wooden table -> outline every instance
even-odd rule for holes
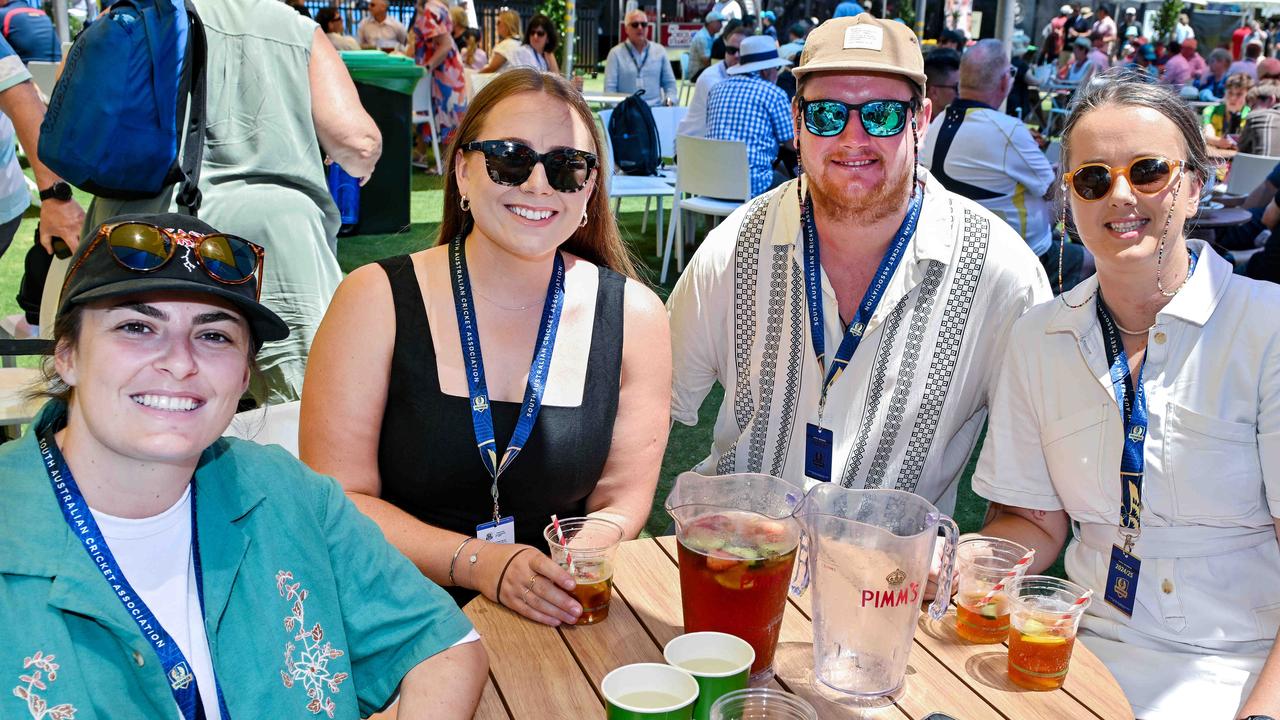
[[[618,552],[609,618],[593,626],[553,628],[533,623],[481,597],[468,604],[464,610],[484,638],[491,664],[490,679],[475,717],[484,720],[551,720],[604,717],[603,701],[597,689],[604,675],[623,664],[662,661],[662,647],[683,630],[674,538],[668,537],[625,542]],[[916,720],[938,710],[961,720],[1113,720],[1134,718],[1120,688],[1105,667],[1081,643],[1076,644],[1066,685],[1060,691],[1026,692],[1007,681],[1005,646],[964,644],[954,633],[954,612],[935,622],[922,613],[911,654],[905,688],[894,700],[859,704],[820,685],[812,671],[812,633],[809,604],[810,594],[789,601],[775,659],[777,678],[771,685],[798,694],[816,706],[820,719],[867,718],[890,720]]]

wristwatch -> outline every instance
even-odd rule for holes
[[[72,200],[72,188],[66,181],[58,181],[46,189],[39,191],[39,197],[42,201],[47,200],[51,200],[68,201]]]

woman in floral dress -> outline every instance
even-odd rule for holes
[[[462,63],[452,34],[453,26],[448,7],[438,0],[419,0],[416,16],[411,33],[414,61],[427,69],[431,77],[431,98],[441,148],[447,145],[466,111],[466,80]],[[430,127],[424,124],[422,128],[422,141],[430,142]]]

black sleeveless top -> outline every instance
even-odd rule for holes
[[[401,256],[378,261],[390,280],[396,319],[396,333],[378,454],[382,498],[428,524],[474,537],[477,524],[492,520],[491,479],[478,454],[468,398],[444,394],[439,386],[436,355],[421,291],[411,257]],[[526,446],[498,480],[502,516],[515,516],[516,541],[548,551],[541,533],[553,513],[562,518],[585,515],[587,498],[597,484],[609,453],[618,402],[622,353],[624,276],[601,266],[582,403],[577,407],[542,406]],[[491,408],[499,456],[513,433],[521,403],[492,401]],[[475,596],[473,592],[457,588],[446,588],[460,605]]]

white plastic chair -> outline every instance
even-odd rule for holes
[[[1244,153],[1237,153],[1231,161],[1231,167],[1227,180],[1227,190],[1228,194],[1248,195],[1257,187],[1280,162],[1280,158]]]
[[[605,144],[605,156],[600,163],[606,174],[606,187],[609,197],[615,201],[614,215],[619,214],[622,197],[646,197],[646,203],[642,222],[641,233],[647,232],[647,223],[650,210],[650,200],[657,197],[657,222],[655,230],[655,254],[662,253],[662,236],[664,224],[664,200],[675,193],[672,185],[659,176],[638,176],[617,174],[612,162],[613,152],[608,127],[612,110],[600,110],[598,115]],[[658,110],[666,110],[670,108],[653,108],[656,122],[659,116]],[[659,135],[661,144],[662,126],[659,122]]]
[[[682,212],[697,213],[719,218],[727,217],[751,197],[750,176],[745,144],[740,142],[715,140],[679,135],[676,140],[679,160],[675,196],[664,250],[660,282],[666,282],[673,246],[676,252],[677,270],[683,270],[684,250]]]
[[[265,445],[279,445],[296,457],[299,453],[299,434],[300,400],[274,405],[270,405],[235,414],[223,436],[235,437]]]
[[[681,79],[679,83],[678,94],[678,102],[680,106],[687,106],[692,94],[694,87],[694,83],[689,77],[689,72],[691,59],[689,51],[685,51],[680,54],[679,60],[681,69]]]
[[[428,124],[431,131],[431,139],[437,174],[443,176],[443,169],[439,144],[439,134],[434,113],[430,87],[431,79],[431,74],[426,72],[415,87],[412,98],[412,117],[415,128],[424,124]]]
[[[46,98],[50,98],[58,77],[60,63],[44,61],[31,61],[26,65],[32,77],[32,80],[41,94]]]

